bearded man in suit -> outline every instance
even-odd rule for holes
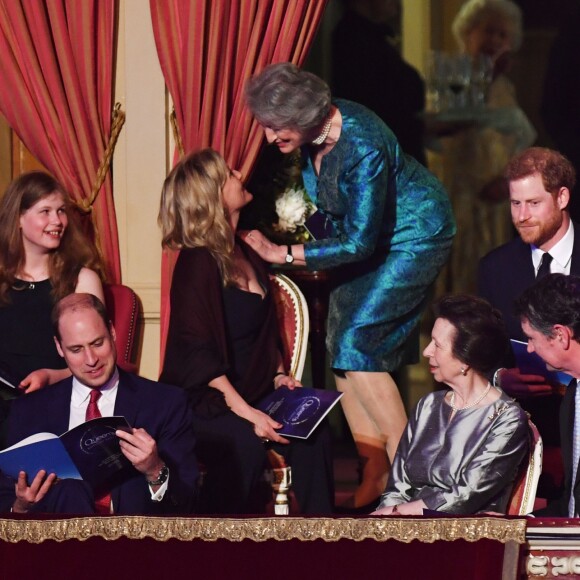
[[[519,321],[513,312],[513,305],[516,298],[535,281],[543,262],[550,260],[548,273],[580,274],[580,228],[571,221],[568,209],[570,200],[570,193],[576,182],[575,170],[569,160],[556,151],[545,148],[533,147],[525,150],[511,159],[505,171],[510,193],[512,222],[520,236],[495,249],[481,259],[479,266],[478,286],[480,295],[502,312],[510,338],[525,340]]]

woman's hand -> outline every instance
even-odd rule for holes
[[[21,381],[18,388],[22,390],[26,393],[30,393],[41,389],[49,384],[49,378],[48,369],[40,369],[35,371],[34,371],[28,375]]]
[[[255,434],[265,441],[272,441],[288,445],[289,441],[278,434],[275,430],[283,426],[274,420],[268,415],[248,404],[240,397],[236,404],[230,407],[235,414],[253,424]]]
[[[225,398],[226,403],[232,412],[253,424],[256,435],[265,441],[272,441],[288,445],[289,441],[278,434],[275,430],[282,427],[282,424],[275,421],[268,415],[248,404],[235,389],[224,374],[212,380],[208,383],[210,387],[215,388],[223,393]]]
[[[370,513],[370,515],[382,516],[399,515],[395,510],[394,514],[393,511],[397,506],[388,506],[381,508]]]
[[[393,506],[382,508],[371,513],[370,515],[389,515],[396,516],[419,515],[423,515],[423,510],[428,508],[422,500],[413,500],[415,501],[406,502]]]
[[[285,259],[287,254],[287,248],[273,243],[258,230],[247,231],[239,232],[240,237],[264,260],[270,263],[281,264],[285,263]]]
[[[254,424],[254,431],[257,436],[266,442],[271,441],[283,444],[289,444],[288,440],[278,434],[275,430],[282,427],[282,425],[274,420],[268,415],[257,409],[251,408],[250,416],[246,418]]]
[[[274,377],[274,388],[277,389],[283,386],[285,386],[292,390],[297,387],[302,387],[302,383],[296,379],[288,375],[284,374],[279,374]]]
[[[48,385],[53,384],[71,375],[70,369],[40,369],[32,372],[19,383],[19,389],[23,390],[26,393],[30,393],[41,389]]]

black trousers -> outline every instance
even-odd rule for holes
[[[200,495],[200,504],[197,511],[201,513],[230,514],[258,513],[260,509],[259,487],[267,461],[266,452],[268,447],[255,435],[252,424],[229,411],[212,419],[194,417],[194,427],[196,438],[196,453],[199,460],[207,468]],[[272,448],[283,456],[292,468],[292,488],[302,514],[332,514],[334,505],[334,485],[330,430],[324,421],[308,439],[291,439],[288,445],[268,443]]]

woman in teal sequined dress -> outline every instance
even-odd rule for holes
[[[338,389],[343,392],[343,408],[364,466],[362,483],[349,503],[357,508],[371,502],[383,491],[388,473],[388,457],[391,461],[407,419],[399,392],[390,374],[405,364],[416,362],[418,354],[418,327],[421,315],[427,304],[430,287],[447,259],[456,228],[447,194],[437,179],[415,160],[404,155],[393,133],[373,112],[358,104],[338,99],[332,102],[328,86],[321,79],[287,62],[270,66],[249,81],[246,92],[248,105],[264,129],[268,142],[276,144],[284,154],[301,147],[304,181],[308,193],[334,232],[328,237],[304,245],[278,246],[253,229],[246,236],[247,243],[270,263],[292,263],[314,270],[331,270],[333,283],[329,301],[327,344]]]

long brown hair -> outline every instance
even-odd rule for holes
[[[53,288],[52,293],[55,301],[73,292],[76,286],[79,272],[82,267],[91,268],[102,276],[102,265],[95,247],[89,239],[82,232],[77,213],[68,195],[58,181],[46,173],[39,171],[34,171],[23,174],[11,183],[0,201],[0,306],[10,304],[9,291],[15,284],[19,272],[25,263],[26,257],[20,227],[20,216],[40,200],[54,193],[60,193],[63,197],[68,223],[60,242],[59,247],[49,254],[49,276]]]
[[[224,158],[214,150],[208,148],[190,154],[179,162],[166,178],[162,191],[158,222],[162,230],[162,246],[175,249],[202,247],[207,248],[218,264],[224,285],[230,284],[233,279],[234,267],[233,263],[234,235],[222,202],[222,191],[230,172]]]

